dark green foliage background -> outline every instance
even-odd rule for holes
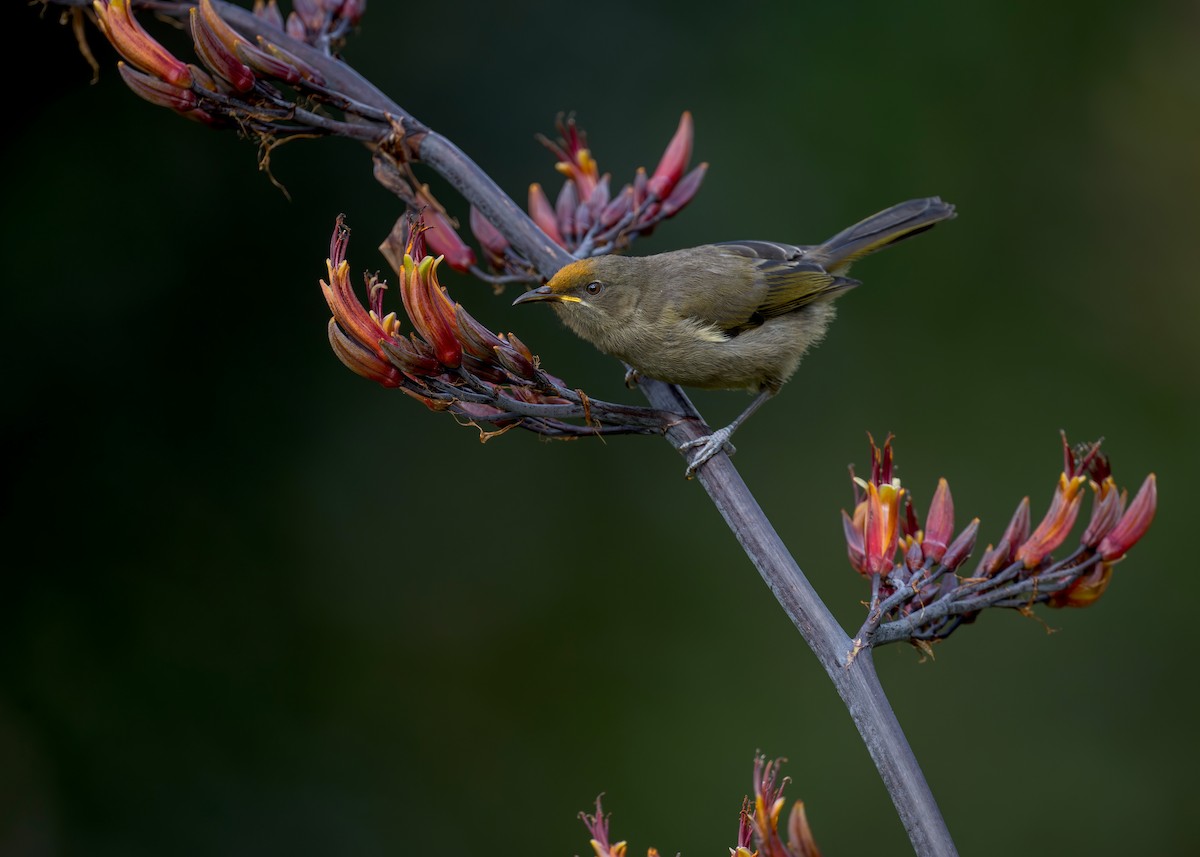
[[[576,814],[604,790],[618,836],[687,857],[727,853],[756,750],[783,756],[826,854],[907,853],[907,840],[841,702],[677,455],[655,438],[549,445],[518,431],[481,446],[472,430],[347,373],[328,352],[318,283],[335,215],[348,214],[354,270],[384,266],[375,249],[400,209],[372,179],[365,151],[346,140],[286,145],[271,160],[290,202],[255,167],[254,146],[143,105],[122,86],[107,45],[93,38],[105,72],[94,87],[66,29],[21,3],[8,3],[0,247],[5,262],[3,584],[0,590],[0,855],[565,855],[588,851]],[[713,165],[697,202],[635,249],[640,253],[747,236],[808,243],[903,198],[937,193],[959,205],[960,219],[860,265],[838,322],[787,389],[739,434],[738,467],[806,571],[847,627],[858,625],[865,588],[846,564],[837,511],[851,501],[845,465],[865,461],[865,432],[897,434],[899,472],[923,509],[939,476],[950,478],[961,520],[979,514],[992,540],[1025,493],[1041,515],[1059,470],[1058,429],[1081,441],[1103,435],[1123,485],[1159,473],[1162,509],[1154,529],[1091,611],[1040,613],[1047,626],[1009,614],[986,615],[923,662],[907,647],[878,652],[880,672],[963,854],[1193,854],[1199,852],[1194,584],[1200,313],[1200,16],[1194,3],[918,2],[783,3],[703,14],[701,4],[373,4],[347,58],[416,115],[455,140],[519,200],[532,179],[559,186],[547,155],[532,139],[562,110],[576,110],[603,167],[621,181],[656,161],[684,108],[695,112],[698,157]],[[453,295],[495,328],[517,330],[552,370],[596,396],[641,401],[620,386],[620,367],[571,337],[547,311],[515,309],[474,281],[447,277]],[[746,398],[718,392],[694,397],[713,424],[732,418]]]

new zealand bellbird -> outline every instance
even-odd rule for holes
[[[551,302],[567,326],[598,349],[625,362],[640,375],[686,386],[728,389],[747,388],[758,396],[729,426],[683,446],[698,449],[689,462],[687,476],[725,446],[737,428],[793,374],[806,350],[821,340],[835,313],[833,300],[860,282],[843,276],[856,260],[956,216],[953,206],[933,197],[902,202],[863,220],[817,245],[792,245],[761,241],[724,242],[644,257],[604,256],[579,260],[565,266],[545,284],[518,297],[514,303]]]

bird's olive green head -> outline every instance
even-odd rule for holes
[[[636,269],[626,257],[606,256],[572,262],[563,268],[544,285],[527,292],[516,299],[514,305],[536,302],[545,302],[554,304],[560,315],[575,327],[604,327],[627,320],[635,313],[640,298],[641,286],[635,275]]]

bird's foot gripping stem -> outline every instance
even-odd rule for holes
[[[685,472],[685,478],[692,479],[696,470],[714,456],[723,450],[731,455],[737,451],[730,440],[736,425],[731,425],[718,430],[708,435],[683,443],[677,448],[681,451],[695,449],[699,450],[691,458]]]
[[[685,472],[685,477],[691,479],[699,468],[724,449],[731,455],[736,451],[729,439],[740,425],[774,394],[774,389],[765,389],[760,392],[746,409],[730,424],[713,432],[709,435],[685,442],[677,448],[681,451],[699,448],[699,451],[692,456]]]

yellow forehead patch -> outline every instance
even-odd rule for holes
[[[563,267],[546,284],[553,293],[558,294],[569,291],[592,279],[592,266],[590,260],[577,260]]]

